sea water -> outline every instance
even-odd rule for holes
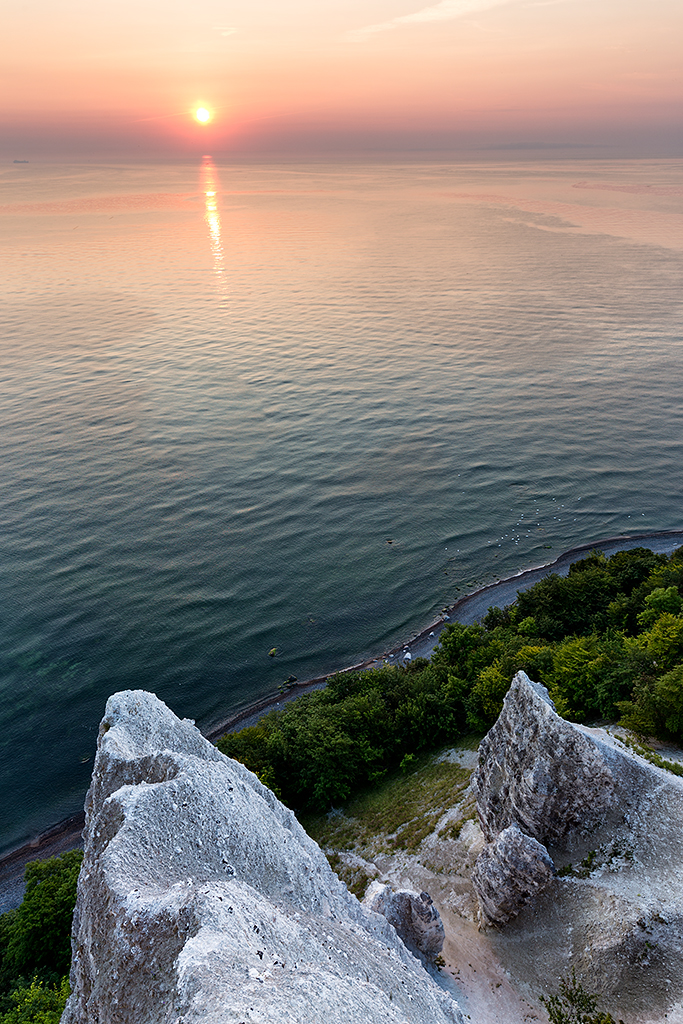
[[[293,676],[304,680],[401,643],[466,591],[554,557],[567,547],[616,534],[680,528],[683,427],[680,398],[683,211],[682,161],[475,164],[396,162],[362,165],[232,165],[207,158],[176,166],[7,164],[1,172],[0,522],[3,536],[0,592],[0,850],[10,848],[82,806],[105,700],[116,690],[143,687],[206,729]]]

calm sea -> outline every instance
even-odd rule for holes
[[[0,850],[10,847],[81,807],[92,764],[97,726],[108,694],[130,686],[152,689],[176,711],[207,728],[293,675],[301,679],[356,661],[404,640],[467,590],[555,557],[567,547],[623,532],[680,527],[683,456],[682,375],[683,164],[680,160],[487,165],[427,164],[228,166],[207,159],[182,166],[55,166],[8,163],[0,173],[2,220],[0,433],[2,560],[0,583]]]

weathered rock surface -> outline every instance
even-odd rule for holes
[[[602,819],[614,802],[614,778],[599,749],[576,727],[557,716],[545,686],[531,681],[524,672],[517,672],[506,696],[501,714],[481,743],[479,765],[473,780],[477,793],[477,809],[482,831],[489,842],[515,821],[524,833],[546,844],[559,840],[574,829],[589,830]]]
[[[332,872],[318,846],[306,835],[294,816],[247,769],[219,753],[188,720],[179,721],[159,699],[144,691],[129,691],[110,697],[101,727],[92,782],[86,802],[85,855],[79,882],[73,934],[72,993],[61,1021],[65,1024],[225,1024],[252,1021],[261,1024],[425,1024],[462,1024],[461,1013],[449,995],[439,988],[383,918],[364,909]]]
[[[683,779],[647,762],[606,731],[564,722],[556,715],[545,689],[518,672],[499,719],[482,743],[476,777],[479,818],[489,841],[475,867],[482,920],[496,920],[509,913],[509,892],[515,887],[516,863],[502,851],[493,856],[511,825],[546,845],[548,855],[563,873],[531,897],[531,904],[488,938],[505,970],[536,992],[550,992],[573,969],[588,989],[600,994],[602,1008],[639,1024],[683,1020]]]
[[[478,898],[481,922],[485,924],[504,924],[517,915],[524,906],[539,892],[546,887],[556,874],[556,870],[545,846],[522,832],[514,823],[501,832],[494,841],[486,845],[477,859],[472,875],[472,881]]]
[[[406,946],[413,952],[432,960],[440,953],[444,943],[445,935],[440,915],[428,893],[424,892],[419,893],[404,889],[395,891],[391,887],[376,880],[371,883],[363,900],[363,904],[371,910],[382,915],[394,928]]]

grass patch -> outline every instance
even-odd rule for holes
[[[464,827],[469,821],[473,821],[477,819],[476,809],[473,807],[470,813],[450,823],[441,830],[438,835],[440,839],[458,840]]]
[[[668,771],[677,776],[683,777],[683,764],[671,761],[662,757],[652,749],[638,744],[629,735],[618,737],[636,753],[644,758],[657,767]]]
[[[457,749],[477,751],[483,737],[483,733],[472,732],[458,739],[457,744]]]
[[[395,849],[403,849],[411,853],[415,851],[425,837],[433,832],[437,822],[442,812],[437,813],[414,819],[401,828],[397,834],[389,841],[391,846]]]
[[[374,847],[390,853],[400,849],[414,852],[425,837],[433,831],[443,811],[460,801],[470,779],[470,771],[449,761],[440,761],[433,757],[419,759],[416,770],[407,775],[399,771],[393,773],[375,787],[351,799],[341,812],[337,810],[326,815],[301,817],[302,823],[311,836],[324,848],[339,850]]]

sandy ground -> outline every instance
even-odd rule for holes
[[[373,859],[382,879],[395,887],[429,892],[442,917],[446,937],[442,953],[446,965],[443,969],[441,983],[450,990],[465,1014],[478,1024],[527,1024],[532,1021],[547,1022],[548,1018],[538,999],[540,993],[526,992],[511,978],[501,963],[489,933],[479,931],[476,919],[476,902],[469,877],[473,864],[485,841],[478,826],[473,820],[466,825],[458,841],[439,839],[438,832],[468,810],[473,797],[468,789],[459,803],[444,813],[431,836],[426,837],[415,856],[401,852],[394,855],[380,854]],[[453,750],[445,756],[466,768],[473,769],[477,763],[478,751]]]

